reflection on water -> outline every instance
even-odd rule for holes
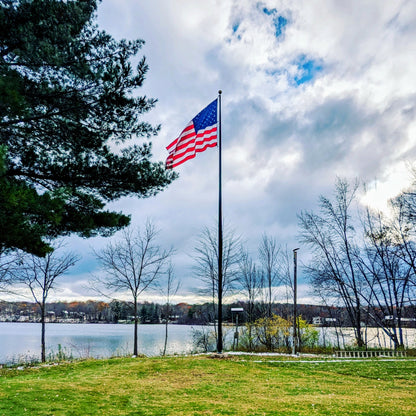
[[[55,355],[60,351],[68,357],[81,358],[91,357],[98,358],[132,354],[133,347],[133,325],[115,324],[57,324],[46,324],[46,348],[47,354]],[[0,363],[36,360],[40,360],[40,335],[41,325],[37,323],[10,323],[0,322]],[[138,341],[139,353],[151,356],[160,355],[163,350],[165,335],[165,325],[139,325],[139,337]],[[167,349],[167,354],[179,354],[190,353],[195,349],[192,341],[193,329],[200,329],[200,326],[169,325],[169,333]],[[333,328],[317,328],[320,332],[320,344],[342,349],[354,345],[354,332],[352,328],[345,328],[337,331]],[[369,347],[375,347],[388,349],[393,348],[393,344],[380,328],[367,328],[364,335]],[[404,337],[406,346],[416,348],[416,329],[404,329]],[[228,339],[227,344],[232,345],[232,339]],[[232,337],[232,331],[228,333]]]
[[[60,350],[68,356],[79,357],[93,357],[97,358],[131,354],[133,349],[133,325],[113,324],[46,324],[46,352],[56,354]],[[37,323],[10,323],[0,322],[0,364],[25,358],[32,359],[40,357],[40,337],[41,325]],[[165,325],[139,325],[138,347],[140,353],[151,356],[160,355],[163,350],[165,335]],[[169,331],[167,349],[167,354],[181,354],[191,352],[193,348],[192,341],[192,327],[183,325],[169,325]]]
[[[353,328],[319,328],[320,332],[320,343],[323,345],[327,345],[342,349],[353,346],[355,343],[355,336]],[[362,329],[363,333],[363,337],[368,347],[373,348],[390,349],[394,349],[394,343],[381,328],[363,327]],[[416,328],[402,328],[403,333],[404,345],[408,348],[416,348]]]

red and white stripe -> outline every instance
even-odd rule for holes
[[[166,168],[171,169],[181,164],[190,159],[194,158],[198,152],[202,152],[209,147],[215,147],[217,144],[217,124],[207,127],[203,130],[201,130],[196,134],[193,121],[191,121],[182,132],[177,139],[167,146],[167,148],[169,155],[166,161]]]

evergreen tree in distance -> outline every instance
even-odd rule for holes
[[[94,21],[98,0],[0,0],[0,251],[18,249],[41,256],[52,250],[44,239],[74,233],[87,237],[98,235],[109,235],[128,224],[130,220],[126,214],[105,210],[105,204],[124,196],[149,197],[161,191],[176,178],[176,174],[165,170],[163,162],[151,162],[151,144],[149,140],[159,129],[142,120],[142,116],[154,107],[156,99],[136,95],[137,88],[142,86],[148,67],[144,57],[140,59],[135,70],[130,62],[138,53],[144,41],[114,40],[110,35],[98,29]],[[145,143],[137,144],[137,138]]]

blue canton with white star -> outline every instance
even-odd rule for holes
[[[194,127],[197,134],[201,130],[205,129],[206,127],[215,125],[217,122],[217,98],[193,118]]]

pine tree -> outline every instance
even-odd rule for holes
[[[130,219],[126,214],[105,210],[105,204],[124,196],[150,197],[161,191],[176,178],[176,174],[165,170],[163,162],[152,162],[150,138],[158,133],[159,127],[143,121],[142,116],[154,107],[156,100],[145,96],[137,96],[136,91],[143,84],[148,68],[145,58],[140,58],[134,70],[131,61],[138,53],[143,44],[143,40],[117,41],[94,24],[97,0],[0,0],[0,237],[0,251],[17,248],[39,255],[44,255],[51,249],[44,239],[74,233],[87,237],[99,234],[108,235],[129,224]],[[145,143],[137,144],[137,138],[141,138]]]

